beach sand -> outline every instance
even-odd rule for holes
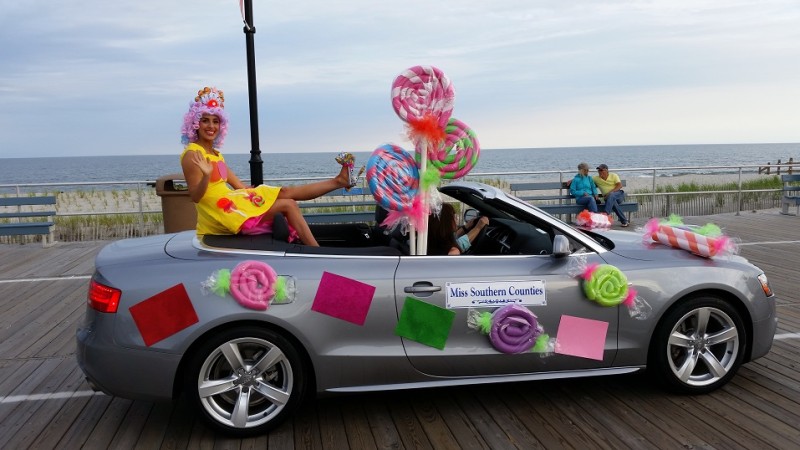
[[[738,183],[740,178],[739,174],[689,174],[669,177],[656,177],[656,188],[668,186],[677,186],[683,183],[688,184],[695,183],[699,185],[719,185],[727,183]],[[626,178],[623,172],[620,177],[626,180],[625,192],[632,192],[638,190],[647,190],[652,191],[653,187],[653,177],[634,177]],[[748,173],[741,175],[741,181],[745,182],[774,175]]]

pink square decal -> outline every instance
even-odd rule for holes
[[[359,325],[363,325],[370,307],[376,287],[358,281],[328,272],[323,273],[311,310]]]
[[[602,361],[608,326],[607,322],[564,315],[563,314],[557,332],[557,336],[555,346],[555,353],[574,356]]]

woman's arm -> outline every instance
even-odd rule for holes
[[[478,235],[483,228],[489,223],[489,219],[485,216],[481,216],[477,221],[477,222],[472,228],[467,231],[467,236],[471,243]]]
[[[230,167],[227,167],[227,183],[235,189],[245,189],[249,187],[243,184],[243,183],[236,175]]]
[[[205,194],[213,167],[208,159],[203,157],[198,151],[187,151],[184,155],[181,161],[182,170],[186,181],[191,200],[195,203],[199,202]]]

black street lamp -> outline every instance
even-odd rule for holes
[[[253,17],[252,0],[244,0],[244,31],[246,38],[247,71],[248,81],[251,142],[250,174],[251,184],[255,186],[263,184],[263,162],[261,158],[261,152],[259,142],[257,100],[257,92],[255,60],[254,37],[256,30],[253,24]]]

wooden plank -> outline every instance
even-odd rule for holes
[[[56,205],[56,196],[26,196],[24,197],[0,197],[0,207],[11,206],[45,205]]]
[[[329,398],[316,401],[317,405],[318,417],[319,422],[322,448],[328,450],[337,450],[342,447],[342,443],[347,443],[347,436],[338,399],[333,399]]]
[[[319,421],[317,417],[317,412],[312,405],[306,404],[298,410],[292,419],[294,432],[294,448],[315,449],[322,447]]]
[[[92,432],[84,444],[86,448],[120,448],[118,447],[111,447],[111,443],[119,428],[125,419],[127,414],[131,408],[134,401],[113,397],[110,402],[104,413],[99,419]]]
[[[105,413],[113,398],[108,396],[94,396],[89,398],[85,406],[76,417],[72,417],[73,420],[61,439],[56,445],[49,448],[82,448],[91,435],[100,419]]]
[[[456,402],[453,397],[459,391],[456,389],[444,388],[441,393],[433,397],[434,404],[451,432],[458,442],[458,448],[465,449],[490,449],[489,445],[485,442],[480,432],[475,426],[461,407]]]
[[[68,398],[58,398],[60,399],[27,401],[22,400],[12,404],[13,408],[9,417],[0,421],[0,448],[16,448],[25,447],[36,437],[40,434],[42,429],[48,425],[62,405],[67,402]],[[62,360],[48,375],[41,384],[35,387],[31,392],[36,393],[63,392],[72,392],[82,384],[84,378],[83,374],[71,360]],[[47,367],[40,366],[40,370],[47,370]]]
[[[361,401],[357,401],[353,398],[351,398],[344,402],[341,407],[344,425],[347,435],[347,441],[351,449],[375,449],[377,444],[375,441],[371,431],[369,422],[367,418]]]

